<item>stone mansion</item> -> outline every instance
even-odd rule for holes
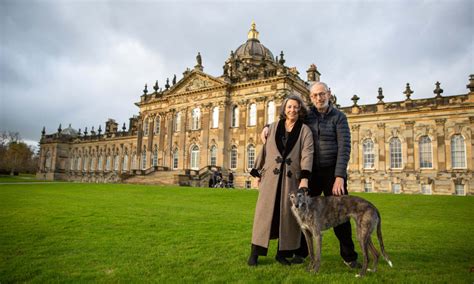
[[[205,73],[199,53],[194,68],[185,70],[181,79],[171,78],[161,89],[157,82],[150,89],[146,84],[137,106],[139,110],[138,115],[131,117],[128,124],[120,125],[110,118],[103,127],[80,130],[59,127],[56,133],[47,134],[43,127],[40,145],[40,165],[37,177],[42,179],[90,182],[111,182],[207,186],[213,170],[220,170],[225,178],[232,171],[235,187],[248,188],[256,186],[249,172],[262,145],[259,135],[265,125],[277,120],[281,101],[289,94],[297,94],[309,102],[307,86],[310,82],[319,81],[321,75],[314,64],[309,66],[305,80],[300,77],[297,70],[286,66],[283,51],[277,57],[259,41],[259,34],[253,22],[246,42],[235,49],[224,62],[223,73],[217,77]],[[352,106],[343,107],[333,103],[347,115],[351,129],[352,149],[348,172],[349,191],[469,195],[474,194],[474,75],[469,75],[465,94],[445,95],[438,81],[434,86],[433,97],[425,99],[411,98],[413,92],[407,82],[401,101],[385,102],[381,87],[375,104],[358,105],[358,97],[354,95]]]

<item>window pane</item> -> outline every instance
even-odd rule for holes
[[[452,164],[452,168],[465,168],[466,166],[466,160],[465,147],[464,138],[460,135],[454,135],[451,139],[451,146]]]
[[[402,193],[401,192],[401,185],[398,183],[393,183],[392,186],[392,192],[396,194]]]
[[[251,144],[248,148],[248,160],[247,158],[248,163],[247,168],[251,169],[252,168],[253,168],[255,160],[255,147],[252,145]]]
[[[400,139],[396,138],[392,138],[390,141],[390,146],[389,144],[390,150],[390,156],[391,168],[402,168],[402,152]]]
[[[219,107],[215,107],[213,108],[212,119],[212,128],[218,128],[219,118]]]
[[[235,146],[233,146],[231,150],[231,151],[230,168],[232,169],[236,169],[237,167],[237,147]]]
[[[374,162],[375,158],[374,151],[374,145],[371,139],[365,139],[363,143],[363,154],[364,164],[364,168],[369,169],[374,168]]]
[[[372,192],[372,183],[368,182],[365,182],[364,185],[364,191],[367,192]]]
[[[213,145],[210,150],[210,165],[212,166],[216,166],[217,164],[217,147]]]
[[[432,168],[432,152],[431,139],[427,136],[422,136],[420,139],[419,144],[420,168]]]
[[[251,104],[249,108],[249,126],[255,126],[257,121],[257,111],[256,104]]]
[[[267,124],[270,124],[274,122],[275,116],[275,105],[273,101],[270,101],[267,106]]]

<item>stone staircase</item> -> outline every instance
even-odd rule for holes
[[[155,171],[142,175],[133,175],[128,178],[122,180],[123,183],[132,184],[142,184],[165,185],[178,185],[178,175],[182,173],[182,171]]]

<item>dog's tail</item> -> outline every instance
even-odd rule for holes
[[[377,225],[377,235],[378,239],[382,254],[385,260],[386,260],[390,267],[393,267],[392,263],[389,258],[386,252],[385,251],[382,235],[381,226],[381,218],[380,214],[377,209],[377,213],[379,221]]]

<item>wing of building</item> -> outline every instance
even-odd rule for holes
[[[48,134],[43,130],[40,145],[40,166],[37,178],[89,182],[113,182],[207,186],[217,171],[222,173],[224,181],[232,171],[235,187],[250,188],[254,182],[249,173],[258,152],[262,147],[259,135],[265,125],[278,119],[280,104],[288,94],[298,94],[309,103],[307,87],[309,83],[320,80],[320,74],[314,63],[308,68],[306,81],[300,78],[297,70],[286,66],[283,51],[276,57],[260,42],[253,22],[247,40],[234,51],[224,63],[222,75],[217,77],[205,73],[201,56],[198,52],[195,68],[186,70],[179,81],[167,79],[164,89],[155,84],[151,92],[146,85],[138,103],[139,115],[130,118],[128,128],[124,123],[121,129],[114,119],[108,119],[103,134],[101,128],[81,131],[69,127],[65,129],[59,127],[56,133]],[[351,128],[352,150],[349,168],[349,185],[351,191],[466,195],[474,192],[473,168],[474,164],[472,134],[474,130],[474,75],[470,75],[466,94],[444,96],[438,82],[432,99],[411,99],[412,91],[407,83],[404,100],[396,102],[383,102],[383,91],[379,88],[378,103],[370,105],[357,105],[357,96],[353,96],[354,106],[340,108],[348,117]]]

